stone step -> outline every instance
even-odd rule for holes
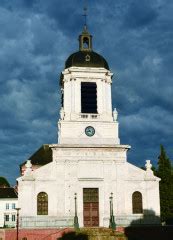
[[[116,231],[111,230],[113,229],[103,228],[82,228],[76,232],[78,233],[76,234],[81,234],[86,235],[88,236],[88,240],[126,240],[126,238],[124,234],[124,233]]]

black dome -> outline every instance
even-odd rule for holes
[[[107,62],[102,56],[97,53],[93,51],[78,51],[69,56],[65,63],[65,68],[68,68],[73,66],[80,67],[90,67],[103,68],[107,68],[105,69],[109,70],[109,66]]]

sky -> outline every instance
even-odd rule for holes
[[[57,143],[57,123],[59,116],[60,99],[59,84],[60,73],[64,68],[65,61],[69,55],[78,50],[78,36],[81,32],[84,24],[83,8],[86,3],[88,10],[87,24],[90,32],[93,36],[93,49],[107,59],[111,70],[114,74],[112,88],[113,108],[117,107],[121,143],[131,145],[131,149],[128,154],[128,161],[138,166],[144,166],[146,159],[150,159],[153,165],[157,166],[160,144],[163,144],[170,159],[173,159],[173,24],[173,0],[106,0],[84,0],[0,0],[0,124],[0,176],[6,177],[11,184],[15,184],[15,180],[19,175],[19,165],[30,157],[42,144]]]

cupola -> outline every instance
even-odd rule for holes
[[[92,50],[92,36],[89,32],[85,24],[83,31],[79,36],[79,51],[72,54],[68,57],[65,63],[65,69],[71,67],[85,67],[104,68],[108,70],[109,70],[109,66],[107,62],[104,57]]]
[[[90,35],[90,33],[88,31],[86,26],[84,26],[84,29],[81,35],[79,35],[79,51],[92,51],[92,35]]]

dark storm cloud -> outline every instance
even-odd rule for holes
[[[141,1],[131,1],[131,3],[129,5],[127,13],[124,20],[125,25],[129,28],[138,28],[146,26],[150,24],[157,19],[158,14],[157,9],[152,3],[153,3],[153,1],[145,0],[143,0],[141,5]]]
[[[5,175],[12,183],[18,175],[18,165],[25,160],[44,143],[57,143],[57,128],[58,110],[60,105],[59,86],[58,81],[60,73],[64,66],[65,59],[73,52],[78,51],[78,35],[81,31],[84,22],[82,10],[84,1],[74,0],[43,0],[24,0],[12,1],[0,0],[0,7],[0,101],[0,152],[1,156],[0,167],[0,175]],[[172,29],[173,21],[173,1],[155,0],[148,0],[140,1],[136,0],[98,1],[88,0],[89,15],[88,20],[89,28],[93,36],[93,43],[94,49],[105,57],[115,75],[113,79],[113,106],[119,110],[120,136],[122,144],[129,144],[133,147],[129,152],[129,160],[139,166],[144,165],[144,161],[149,158],[156,165],[159,152],[159,144],[164,144],[170,157],[173,158],[172,142],[173,130],[172,126],[173,118],[173,103],[172,98],[173,94],[172,81],[173,71],[172,64],[173,60],[172,45],[173,33]]]

